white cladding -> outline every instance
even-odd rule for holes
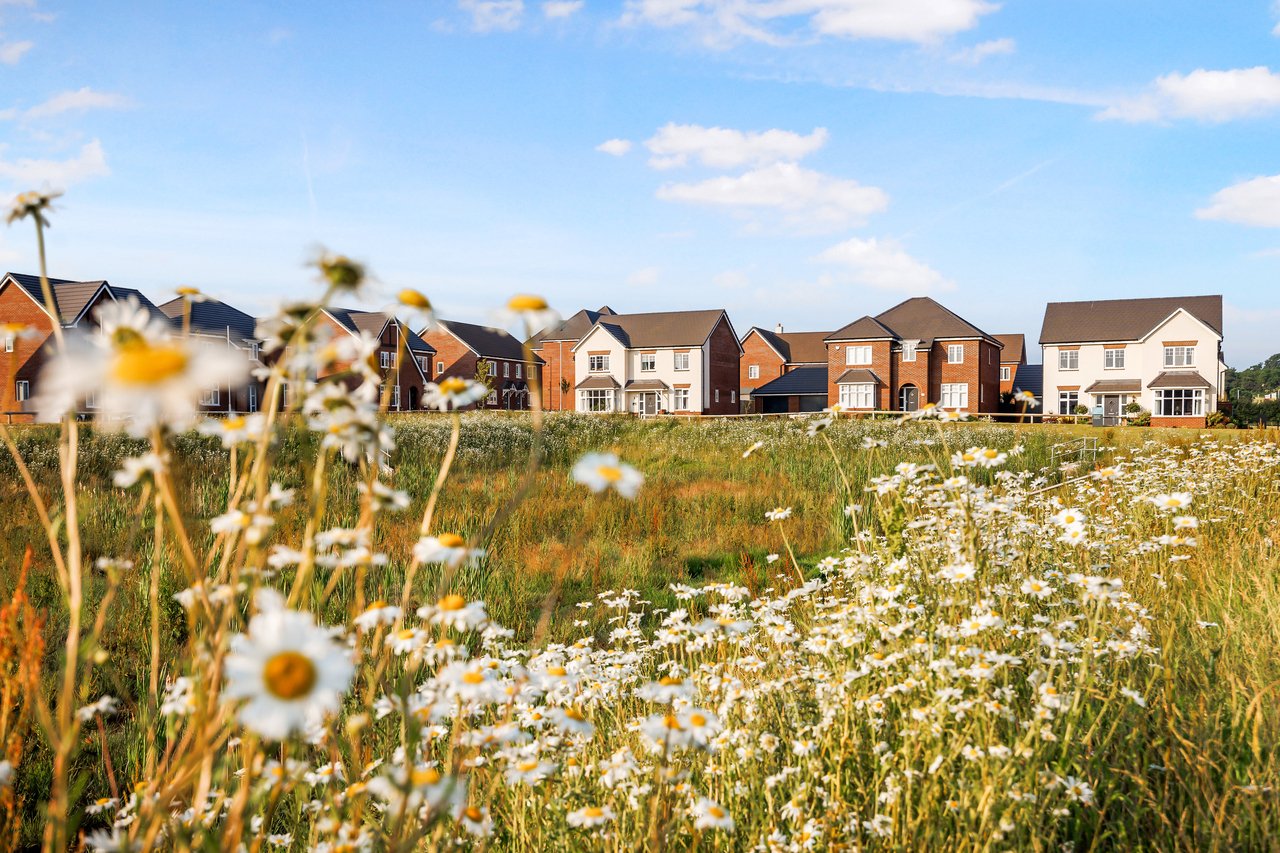
[[[708,405],[705,395],[709,372],[709,341],[700,346],[690,346],[659,348],[627,348],[605,329],[597,325],[576,347],[574,355],[575,388],[591,376],[611,376],[620,387],[612,396],[612,410],[634,412],[651,400],[656,410],[702,412]],[[608,354],[610,368],[606,371],[590,371],[591,354]],[[627,389],[628,382],[642,382],[656,380],[664,384],[664,388]],[[575,408],[579,411],[590,411],[588,397],[581,391],[575,391]],[[676,386],[687,386],[687,409],[677,409]],[[688,369],[676,369],[677,353],[687,353]],[[642,370],[642,358],[652,353],[653,370]]]

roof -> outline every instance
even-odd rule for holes
[[[957,315],[929,297],[914,297],[901,303],[876,316],[876,320],[894,331],[899,338],[906,340],[922,340],[930,343],[937,338],[949,339],[979,337],[987,339],[996,344],[1001,343],[997,339]]]
[[[353,334],[365,333],[372,337],[378,337],[387,323],[396,319],[393,315],[377,312],[370,312],[330,307],[325,309],[337,322]],[[437,350],[401,322],[400,327],[404,333],[406,346],[411,352],[433,354]]]
[[[792,370],[750,391],[751,397],[791,395],[827,395],[827,367],[800,367]]]
[[[458,339],[480,357],[516,361],[527,361],[531,359],[538,364],[542,361],[535,355],[527,355],[522,342],[504,330],[455,321],[440,321],[438,325]]]
[[[1038,397],[1042,397],[1043,391],[1043,364],[1025,364],[1018,367],[1012,385],[1013,391],[1028,391]]]
[[[591,375],[576,386],[574,390],[597,390],[602,389],[615,390],[621,387],[617,381],[612,376],[605,374]]]
[[[104,287],[116,301],[126,301],[131,295],[155,318],[167,324],[170,320],[145,295],[134,289],[111,286],[106,280],[88,281],[78,281],[50,278],[49,282],[60,322],[66,324],[75,322],[96,294]],[[5,275],[11,278],[30,295],[43,308],[45,301],[39,276],[10,272]]]
[[[883,384],[876,374],[872,370],[865,368],[852,368],[847,370],[836,379],[834,384],[874,384],[878,385]]]
[[[1203,296],[1169,297],[1048,303],[1039,340],[1041,344],[1077,343],[1107,341],[1134,341],[1142,339],[1181,308],[1222,336],[1222,295]]]
[[[1001,363],[1021,363],[1025,356],[1025,336],[1021,334],[998,334],[994,336],[1003,346],[1001,357]]]
[[[626,390],[633,391],[656,390],[669,390],[669,386],[661,380],[655,378],[651,379],[629,380],[625,386]]]
[[[701,346],[709,337],[722,317],[728,316],[723,309],[602,316],[595,325],[604,329],[626,347],[643,349],[686,346],[691,347]]]
[[[1098,380],[1088,387],[1084,389],[1084,393],[1100,394],[1135,393],[1141,393],[1141,379],[1129,379]]]
[[[609,306],[605,305],[596,311],[582,309],[556,326],[539,332],[530,340],[530,344],[535,347],[544,341],[578,341],[590,331],[602,316],[611,316],[616,314]]]
[[[225,335],[229,328],[231,333],[243,340],[251,341],[256,339],[255,318],[221,301],[207,298],[203,301],[190,302],[190,324],[192,329],[211,334]],[[177,297],[159,306],[159,310],[181,327],[184,316],[184,297]]]
[[[744,338],[749,337],[752,332],[756,333],[778,353],[788,364],[827,364],[827,353],[825,339],[830,333],[824,332],[775,332],[754,326]]]
[[[1212,388],[1211,384],[1199,373],[1195,371],[1164,371],[1148,384],[1147,388]]]
[[[865,316],[826,336],[826,341],[853,339],[861,340],[872,339],[894,339],[898,337],[894,332],[876,319],[869,316]]]

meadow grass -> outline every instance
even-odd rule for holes
[[[1122,577],[1126,592],[1153,615],[1152,655],[1124,669],[1150,702],[1145,712],[1093,681],[1079,686],[1066,738],[1049,765],[1040,742],[1020,793],[1043,789],[1037,773],[1089,769],[1097,799],[1062,801],[1063,816],[1048,813],[1052,779],[1037,801],[995,807],[1002,782],[985,758],[981,777],[965,778],[960,743],[996,737],[976,711],[947,724],[957,769],[952,783],[903,771],[935,757],[891,736],[897,771],[873,738],[898,726],[849,706],[833,741],[830,698],[810,685],[759,699],[735,732],[770,731],[784,740],[816,740],[815,759],[794,758],[799,786],[772,751],[752,771],[716,757],[680,765],[683,781],[667,781],[624,730],[638,708],[634,699],[591,700],[597,743],[550,744],[563,769],[615,761],[629,782],[609,787],[618,821],[592,833],[561,829],[569,800],[589,805],[578,776],[564,779],[559,812],[546,799],[549,784],[527,789],[490,782],[481,798],[500,831],[486,843],[505,849],[715,848],[720,849],[1049,849],[1273,849],[1280,831],[1276,797],[1280,628],[1280,502],[1273,468],[1217,470],[1202,463],[1220,447],[1277,439],[1272,435],[1114,429],[1100,434],[1100,467],[1138,455],[1144,484],[1192,490],[1221,517],[1204,521],[1189,559],[1170,564],[1164,549],[1108,551],[1104,567],[1045,541],[986,538],[995,517],[966,517],[976,563],[1041,574],[1051,566]],[[744,600],[765,601],[806,580],[833,576],[832,554],[866,593],[900,579],[945,622],[967,612],[933,575],[949,533],[932,523],[908,533],[905,521],[955,517],[956,506],[927,513],[928,494],[902,482],[878,498],[862,489],[904,461],[949,468],[950,453],[963,447],[1023,448],[1002,470],[1027,472],[1017,486],[975,474],[975,482],[1018,493],[1022,511],[1044,518],[1048,497],[1025,497],[1031,482],[1056,483],[1065,475],[1048,467],[1052,446],[1091,431],[1087,428],[839,422],[815,439],[796,421],[653,422],[563,415],[547,418],[545,462],[527,498],[485,544],[487,558],[449,579],[449,591],[486,602],[490,619],[513,630],[512,648],[529,642],[545,614],[551,619],[540,648],[626,649],[628,628],[650,637],[679,608],[691,623],[741,607],[712,593],[690,597],[671,585],[743,590]],[[123,459],[146,451],[147,443],[84,429],[79,464],[80,529],[87,565],[100,556],[129,557],[135,566],[114,583],[104,574],[87,580],[88,611],[113,594],[98,646],[106,656],[82,690],[85,705],[104,693],[120,698],[123,711],[105,719],[102,739],[88,729],[75,766],[77,808],[143,779],[144,755],[159,733],[138,730],[150,678],[149,567],[160,565],[161,683],[191,671],[191,618],[172,597],[190,585],[171,540],[157,561],[152,538],[154,505],[110,484]],[[380,515],[371,538],[391,562],[356,577],[342,576],[316,618],[327,625],[349,623],[355,601],[398,600],[408,551],[450,435],[446,417],[392,417],[399,443],[388,482],[414,498],[406,513]],[[454,470],[440,497],[433,530],[469,535],[482,527],[515,488],[533,440],[527,420],[513,416],[467,415]],[[50,566],[50,550],[10,460],[0,461],[0,592],[12,593],[28,545],[34,554],[26,589],[46,618],[44,679],[51,693],[68,621],[65,600]],[[228,507],[228,454],[216,440],[189,433],[174,438],[172,467],[187,531],[198,554],[216,547],[207,522]],[[610,449],[647,475],[636,500],[586,495],[568,474],[581,453]],[[36,845],[53,770],[48,746],[32,735],[14,789],[25,803],[22,845]],[[1089,482],[1057,490],[1069,502],[1091,502],[1092,514],[1132,545],[1164,531],[1158,517],[1115,503]],[[314,472],[315,436],[290,423],[280,430],[273,480],[304,493]],[[15,429],[17,446],[50,505],[59,493],[56,429]],[[359,515],[358,469],[337,464],[329,469],[322,529],[354,526]],[[680,817],[681,785],[714,794],[738,822],[736,833],[690,831]],[[320,838],[300,783],[286,791],[267,831],[287,831],[296,850]],[[277,513],[272,541],[298,541],[309,509],[301,500]],[[366,750],[385,759],[411,732],[383,726]],[[437,828],[412,843],[447,847],[456,832]],[[791,615],[802,629],[823,624],[823,608]],[[420,603],[440,581],[439,571],[419,574]],[[728,677],[724,645],[712,648],[717,678]],[[899,556],[917,565],[914,573],[884,574]],[[764,521],[774,507],[792,508],[785,526]],[[318,573],[310,597],[321,601],[330,576]],[[673,672],[694,673],[699,646]],[[110,824],[77,811],[86,828]],[[862,818],[892,814],[888,828]],[[778,818],[789,803],[807,814]],[[742,750],[745,742],[729,741],[718,752]],[[888,446],[863,449],[869,436]]]

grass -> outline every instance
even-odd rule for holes
[[[653,422],[561,415],[548,418],[546,463],[529,496],[486,544],[487,558],[454,579],[454,592],[485,601],[494,620],[514,630],[516,646],[530,639],[551,591],[557,590],[547,641],[571,643],[589,633],[598,647],[609,647],[620,613],[601,606],[579,608],[609,591],[635,590],[637,628],[652,632],[670,610],[684,607],[694,622],[710,613],[708,599],[678,600],[670,585],[733,584],[758,597],[793,583],[779,526],[764,522],[765,511],[784,505],[795,513],[785,531],[805,576],[816,577],[821,559],[849,548],[854,524],[884,535],[895,522],[861,487],[904,462],[947,464],[949,452],[972,444],[1024,449],[1007,467],[1058,483],[1064,475],[1048,468],[1054,445],[1085,434],[1099,437],[1101,466],[1135,454],[1189,462],[1217,444],[1276,439],[1274,434],[1215,432],[1208,441],[1183,431],[963,424],[944,427],[842,421],[826,432],[856,493],[849,494],[833,456],[796,421]],[[1121,799],[1108,799],[1064,822],[1055,840],[1082,849],[1271,849],[1280,833],[1275,792],[1243,793],[1243,786],[1274,784],[1280,737],[1280,655],[1280,500],[1274,484],[1244,471],[1214,482],[1231,490],[1232,522],[1205,525],[1193,558],[1176,566],[1185,579],[1175,582],[1167,565],[1148,554],[1113,554],[1109,571],[1159,617],[1162,668],[1152,682],[1163,704],[1158,715],[1123,714],[1126,728],[1098,741],[1098,754],[1123,762],[1104,770]],[[171,544],[157,559],[152,543],[153,507],[110,483],[122,457],[144,453],[146,444],[84,430],[78,499],[86,558],[128,556],[136,566],[118,584],[100,643],[111,664],[98,667],[83,702],[108,692],[134,708],[147,694],[150,566],[161,565],[162,681],[185,671],[191,622],[172,596],[188,585]],[[526,420],[479,414],[466,418],[453,475],[442,493],[433,530],[468,535],[482,527],[517,485],[532,439]],[[390,483],[415,499],[406,513],[380,517],[372,539],[391,563],[363,576],[363,600],[396,600],[404,580],[404,564],[448,438],[448,421],[427,415],[395,419],[399,446]],[[57,673],[68,619],[46,541],[10,459],[0,463],[0,592],[10,597],[29,545],[35,558],[26,584],[33,604],[47,614],[44,677]],[[187,527],[198,554],[215,545],[207,520],[227,510],[227,454],[216,441],[188,433],[176,440],[172,461]],[[966,849],[953,833],[980,829],[973,848],[996,845],[998,834],[1029,850],[1046,840],[995,829],[998,816],[981,816],[982,793],[971,785],[948,791],[974,812],[894,818],[914,830],[896,843],[922,847],[926,836],[948,849]],[[272,542],[297,542],[305,525],[315,437],[304,429],[284,429],[272,478],[300,498],[277,516]],[[587,496],[567,475],[581,452],[610,448],[647,475],[638,500]],[[35,737],[29,745],[15,790],[27,803],[23,845],[35,845],[52,771],[48,748]],[[146,738],[127,711],[112,719],[104,739],[120,784],[139,778]],[[46,501],[57,504],[56,433],[33,427],[14,434]],[[329,500],[321,527],[352,526],[358,517],[358,470],[337,464],[328,473]],[[501,806],[513,822],[499,844],[522,849],[576,848],[572,837],[545,837],[529,820],[524,801]],[[82,802],[110,788],[101,740],[89,736],[76,762]],[[862,770],[848,772],[863,785],[884,785],[865,732],[847,742]],[[358,590],[344,576],[318,620],[332,625],[347,622]],[[772,804],[735,808],[740,825],[766,826]],[[775,731],[807,715],[782,704],[770,711]],[[85,594],[91,615],[111,585],[97,574]],[[713,840],[719,849],[746,849],[761,839],[744,834]],[[1151,526],[1155,521],[1109,505],[1119,524]],[[424,571],[416,584],[423,604],[439,578]],[[1063,559],[1037,545],[1026,566]],[[889,446],[869,452],[861,447],[866,436],[885,438]],[[756,785],[749,796],[766,804],[770,793]],[[1085,715],[1079,721],[1092,731],[1102,719]],[[863,505],[853,520],[843,512],[850,502]],[[321,573],[314,585],[316,599],[329,578]],[[723,800],[734,794],[706,778]],[[757,440],[764,445],[744,460],[742,453]],[[922,564],[938,558],[921,544]],[[1179,485],[1171,467],[1166,488]],[[921,509],[908,501],[905,519]]]

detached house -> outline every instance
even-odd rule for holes
[[[251,316],[223,302],[206,297],[201,301],[187,303],[181,296],[159,306],[158,310],[171,320],[175,328],[174,334],[180,335],[185,332],[200,347],[221,347],[237,353],[248,362],[250,371],[261,365],[260,356],[260,341],[256,335],[256,320]],[[227,413],[259,411],[264,384],[250,377],[241,387],[228,387],[229,383],[221,385],[214,385],[202,390],[199,402],[202,411]],[[184,304],[189,304],[189,310],[184,309]]]
[[[430,373],[435,350],[418,335],[403,325],[395,316],[377,312],[368,312],[331,307],[323,310],[317,322],[318,328],[327,326],[333,336],[349,335],[358,338],[363,333],[379,342],[375,356],[383,381],[383,389],[389,388],[388,411],[411,411],[421,408],[422,391]],[[337,362],[330,367],[327,375],[347,370],[351,362]],[[288,401],[288,388],[284,397]]]
[[[974,412],[998,412],[1000,383],[1001,342],[928,297],[918,297],[907,300],[874,317],[866,316],[825,337],[828,357],[826,383],[828,405],[867,410],[914,411],[931,402],[944,408]]]
[[[572,410],[576,408],[576,396],[574,389],[576,378],[573,348],[594,326],[603,317],[614,316],[615,312],[606,305],[595,311],[581,310],[554,327],[540,331],[529,341],[529,346],[541,360],[542,404],[545,410]]]
[[[756,412],[821,411],[826,402],[826,382],[822,379],[814,380],[815,370],[824,372],[827,364],[827,348],[825,339],[829,332],[785,332],[780,324],[772,331],[753,326],[742,339],[743,354],[740,368],[739,393],[744,405],[749,404]],[[773,386],[772,381],[798,370],[805,370],[802,376],[791,377],[789,382]],[[755,392],[770,383],[770,392],[759,395]]]
[[[724,309],[711,310],[601,316],[573,348],[577,411],[607,412],[622,411],[644,414],[688,412],[717,415],[738,413],[739,372],[742,348]]]
[[[437,382],[449,377],[472,379],[484,376],[491,391],[485,400],[471,406],[475,408],[518,410],[530,410],[532,395],[530,388],[540,381],[537,374],[540,361],[537,355],[527,351],[521,341],[503,330],[454,321],[439,321],[434,328],[422,330],[419,334],[435,351],[435,370],[432,380]]]
[[[1005,334],[993,336],[1002,344],[1000,367],[1000,393],[1012,393],[1015,389],[1015,383],[1021,368],[1027,365],[1027,360],[1025,348],[1025,336],[1021,334]]]
[[[1203,427],[1221,392],[1226,366],[1222,360],[1222,299],[1221,295],[1048,303],[1040,338],[1044,353],[1044,390],[1046,411],[1070,415],[1079,404],[1091,408],[1101,406],[1107,423],[1114,424],[1121,418],[1126,405],[1135,401],[1152,414],[1152,425]]]

